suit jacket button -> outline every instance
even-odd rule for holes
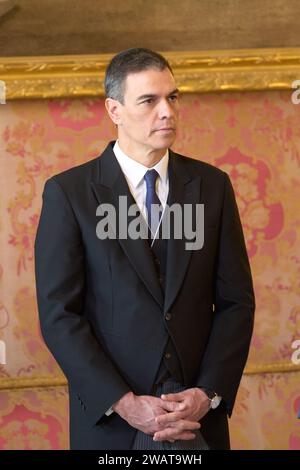
[[[172,316],[171,313],[168,312],[165,316],[165,318],[167,321],[171,320]]]
[[[171,353],[167,353],[169,352],[165,353],[165,357],[166,359],[170,359],[171,357]]]

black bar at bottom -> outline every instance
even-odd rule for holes
[[[281,464],[285,466],[289,464],[299,466],[300,460],[300,452],[291,450],[287,451],[276,450],[272,451],[180,451],[169,452],[153,451],[30,451],[8,451],[0,451],[0,468],[18,465],[24,467],[30,464],[34,469],[36,465],[40,468],[49,465],[65,465],[75,468],[87,465],[100,468],[112,465],[130,469],[143,465],[186,465],[190,466],[209,465],[240,464],[244,465],[267,464]]]

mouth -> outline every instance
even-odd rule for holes
[[[160,128],[162,129],[158,129],[154,132],[173,132],[176,130],[173,128]]]

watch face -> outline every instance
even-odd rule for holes
[[[211,407],[212,409],[216,409],[219,405],[221,401],[221,397],[220,397],[216,395],[211,399]]]

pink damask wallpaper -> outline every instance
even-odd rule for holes
[[[300,380],[299,371],[275,372],[282,363],[287,370],[291,364],[292,342],[300,337],[300,252],[299,248],[300,228],[300,106],[292,105],[289,92],[268,92],[195,95],[184,95],[181,100],[181,126],[174,149],[189,156],[215,164],[229,173],[235,189],[243,225],[254,278],[257,303],[256,323],[248,365],[249,373],[244,375],[233,416],[230,422],[233,449],[300,449],[300,421],[296,418],[300,405]],[[34,278],[33,246],[41,204],[41,196],[45,180],[52,175],[97,156],[115,134],[114,127],[106,115],[103,99],[78,99],[74,100],[18,101],[0,106],[0,347],[6,344],[6,364],[0,364],[0,449],[68,449],[68,399],[66,386],[56,386],[35,388],[33,380],[30,388],[24,388],[24,378],[54,378],[61,375],[58,367],[43,343],[38,326]],[[261,374],[261,366],[271,372]],[[16,379],[11,387],[6,379]]]

